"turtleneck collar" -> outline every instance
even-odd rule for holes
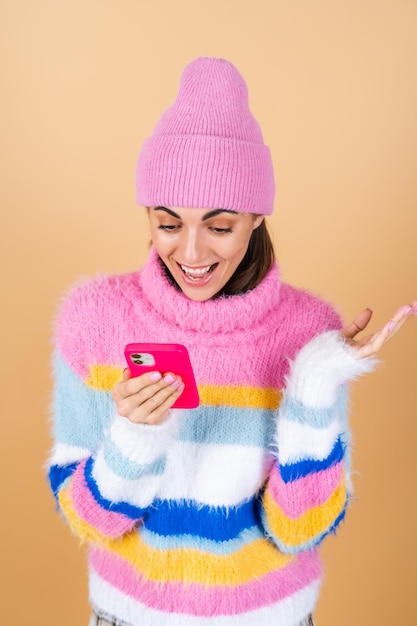
[[[196,331],[210,334],[214,332],[225,333],[233,331],[246,330],[263,323],[269,326],[267,322],[270,312],[278,305],[280,298],[280,284],[279,270],[275,262],[260,285],[251,291],[241,295],[231,296],[224,296],[203,302],[191,300],[168,281],[156,250],[152,247],[146,265],[141,269],[139,279],[145,299],[158,317],[163,318],[173,325],[188,331]]]

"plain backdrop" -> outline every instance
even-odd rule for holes
[[[134,169],[138,152],[162,111],[174,100],[182,68],[196,56],[224,56],[237,66],[249,86],[251,108],[272,151],[277,185],[275,213],[269,221],[284,279],[333,301],[347,321],[367,305],[374,309],[373,329],[387,322],[396,307],[417,297],[416,271],[417,139],[417,2],[413,0],[155,0],[147,2],[140,0],[14,0],[0,4],[1,125],[1,406],[1,622],[8,626],[86,626],[89,613],[84,549],[58,516],[46,482],[44,468],[49,446],[50,361],[52,321],[67,285],[89,274],[130,271],[146,259],[149,237],[144,211],[134,203]],[[351,408],[356,497],[342,528],[322,546],[327,573],[316,615],[318,626],[386,626],[415,623],[416,501],[416,421],[417,317],[385,349],[379,370],[353,385]]]

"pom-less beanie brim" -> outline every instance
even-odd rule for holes
[[[274,196],[273,172],[269,148],[264,145],[216,137],[202,136],[154,136],[145,141],[138,162],[136,184],[138,204],[145,206],[158,206],[216,208],[268,215],[272,213]]]

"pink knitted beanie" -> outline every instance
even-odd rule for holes
[[[198,58],[190,63],[183,72],[177,99],[160,118],[152,136],[145,141],[138,159],[136,177],[137,203],[146,206],[158,206],[208,208],[218,208],[266,215],[272,213],[275,189],[272,162],[268,147],[264,145],[261,129],[249,109],[247,87],[242,77],[234,66],[226,60],[213,58]]]

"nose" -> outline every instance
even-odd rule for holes
[[[179,246],[180,250],[181,261],[186,264],[191,265],[197,265],[199,261],[203,258],[204,246],[202,238],[197,231],[198,230],[188,228],[184,232]]]

